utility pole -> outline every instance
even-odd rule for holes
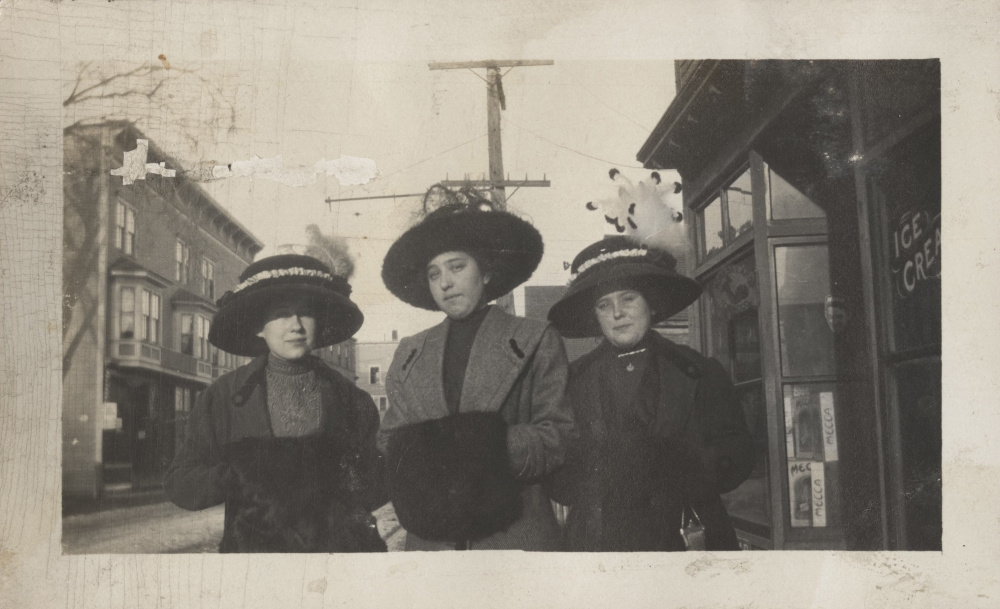
[[[521,187],[548,187],[551,183],[543,176],[542,180],[515,180],[505,179],[502,154],[501,127],[501,111],[506,109],[505,96],[503,90],[501,68],[528,67],[533,66],[554,65],[554,60],[517,60],[495,61],[485,61],[429,63],[429,70],[467,69],[471,71],[475,68],[486,69],[488,140],[489,162],[489,180],[445,180],[440,183],[447,188],[458,187],[489,188],[493,203],[501,210],[506,210],[506,187],[514,187],[515,191]],[[412,194],[343,198],[326,198],[326,204],[331,205],[335,202],[373,199],[414,197],[422,194]],[[506,294],[497,299],[497,306],[510,313],[514,313],[514,303],[512,294]]]
[[[505,99],[500,68],[528,67],[532,66],[553,65],[553,60],[508,60],[506,61],[482,61],[430,63],[428,69],[435,70],[464,69],[485,68],[487,72],[486,82],[487,86],[487,112],[489,163],[489,186],[493,202],[502,210],[506,209],[505,175],[503,167],[500,112],[505,109]],[[520,184],[526,186],[548,186],[547,180],[544,184],[531,182],[526,179]]]

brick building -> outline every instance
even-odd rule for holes
[[[129,185],[109,172],[122,166],[126,151],[133,151],[144,136],[127,122],[69,129],[64,137],[63,372],[63,488],[65,497],[98,498],[106,491],[133,490],[159,486],[162,473],[182,439],[184,421],[199,392],[217,377],[245,361],[210,346],[207,337],[217,298],[236,285],[239,276],[263,244],[197,185],[188,179],[151,174]],[[150,144],[147,162],[178,166]]]

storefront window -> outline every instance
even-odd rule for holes
[[[721,203],[721,199],[717,197],[698,213],[701,236],[700,252],[702,260],[722,249],[723,245],[722,230]]]
[[[697,212],[697,222],[699,238],[699,261],[705,260],[717,252],[732,245],[741,236],[752,232],[753,224],[753,202],[750,168],[745,168],[730,182],[714,194],[714,198],[703,208]]]
[[[771,167],[767,167],[769,201],[770,205],[770,217],[774,220],[780,220],[810,218],[822,218],[826,216],[824,210],[775,172]]]
[[[903,505],[907,548],[914,550],[941,550],[942,520],[942,493],[941,460],[942,439],[941,424],[941,364],[938,358],[899,365],[896,374],[896,397],[898,401],[903,472],[902,488],[904,499]]]
[[[759,291],[753,256],[748,256],[736,262],[722,266],[708,281],[705,288],[707,314],[705,320],[710,355],[726,365],[738,383],[760,376],[759,338],[756,334],[757,308],[759,304]]]
[[[942,510],[941,449],[941,278],[941,121],[934,119],[890,149],[886,155],[873,161],[867,169],[870,198],[881,212],[884,259],[882,273],[887,279],[883,285],[888,292],[887,312],[891,317],[887,334],[893,361],[890,366],[891,407],[898,425],[899,441],[898,466],[902,473],[897,489],[901,497],[899,508],[905,547],[914,550],[941,550]]]
[[[728,206],[729,232],[733,239],[752,230],[752,224],[753,208],[750,171],[748,168],[732,183],[724,189],[724,191]]]
[[[834,401],[834,385],[830,383],[786,384],[783,389],[786,453],[791,526],[796,528],[807,527],[835,527],[839,522],[837,471],[838,451]]]
[[[731,372],[740,404],[755,441],[755,465],[750,477],[738,488],[722,497],[728,512],[735,519],[738,527],[765,537],[770,535],[770,509],[767,458],[768,444],[766,411],[763,389],[761,350],[758,314],[759,292],[753,257],[747,256],[718,270],[706,284],[705,324],[710,355],[720,361]]]
[[[868,171],[871,196],[875,204],[884,210],[886,224],[883,237],[887,248],[888,274],[891,279],[893,330],[890,336],[892,348],[896,352],[941,344],[941,201],[940,124],[935,122],[896,146],[884,157],[872,163]]]
[[[830,293],[830,288],[827,245],[810,245],[779,246],[774,249],[782,375],[795,377],[802,376],[830,375],[834,373],[833,333],[825,318],[825,302]]]

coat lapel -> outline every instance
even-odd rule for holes
[[[683,432],[691,412],[698,384],[697,373],[692,373],[692,368],[679,366],[678,356],[674,353],[670,344],[657,336],[657,361],[660,377],[660,403],[654,424],[654,435],[666,438],[672,438]]]
[[[267,355],[257,357],[246,366],[235,381],[232,399],[234,407],[229,410],[231,419],[229,425],[227,442],[236,442],[244,438],[265,436],[274,437],[267,405],[266,386],[266,371]]]
[[[429,329],[415,349],[407,369],[402,371],[404,399],[407,404],[407,418],[409,422],[440,418],[449,414],[444,395],[442,374],[445,342],[449,322],[445,321]]]
[[[459,412],[481,411],[494,412],[500,409],[517,378],[533,353],[541,336],[541,332],[520,331],[524,325],[521,319],[507,314],[494,305],[483,321],[474,341],[464,379]]]

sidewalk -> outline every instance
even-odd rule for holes
[[[224,509],[222,505],[204,510],[192,512],[181,509],[168,502],[161,502],[144,505],[133,505],[64,516],[62,542],[64,554],[149,554],[172,553],[216,553],[222,536]],[[380,535],[386,540],[389,551],[402,551],[406,533],[400,526],[390,503],[375,511]],[[132,498],[136,501],[150,498]]]
[[[76,515],[89,514],[104,511],[130,508],[153,504],[166,502],[167,498],[162,488],[153,488],[137,491],[105,492],[100,499],[64,497],[62,503],[62,513],[64,517]]]

